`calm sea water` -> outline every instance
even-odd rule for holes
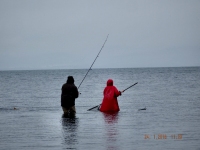
[[[68,149],[83,149],[114,150],[135,149],[139,150],[172,149],[189,150],[187,149],[200,150],[200,67],[183,67],[181,68],[148,68],[126,69],[92,69],[78,90],[82,93],[76,101],[76,105],[77,113],[75,118],[64,118],[60,105],[60,99],[61,87],[69,75],[73,75],[75,79],[75,84],[78,86],[88,70],[50,70],[28,71],[0,71],[0,150],[25,150],[29,149],[42,150],[51,149],[55,150]],[[114,84],[119,90],[123,90],[138,81],[138,84],[124,92],[118,99],[120,108],[120,112],[115,114],[106,114],[96,110],[88,111],[88,109],[101,103],[103,97],[102,92],[109,78],[114,79]],[[146,107],[146,110],[137,110]]]

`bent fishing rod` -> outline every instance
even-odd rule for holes
[[[124,92],[135,85],[139,83],[137,82],[135,83],[122,91],[120,92],[123,93]],[[100,106],[101,104],[98,105],[93,107],[87,110],[88,111],[89,111]]]
[[[91,69],[96,60],[101,52],[108,38],[109,34],[108,34],[104,43],[96,57],[92,64],[88,70],[86,74],[78,87],[78,90],[79,88],[83,82],[87,75]]]

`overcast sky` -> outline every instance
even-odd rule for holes
[[[0,0],[0,70],[49,69],[77,69],[82,68],[86,69],[90,67],[109,33],[108,39],[100,55],[93,66],[93,68],[116,68],[161,67],[200,66],[200,0],[97,0],[18,0]]]

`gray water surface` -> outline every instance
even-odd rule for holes
[[[61,86],[66,80],[68,75],[73,75],[75,79],[75,83],[77,87],[88,70],[51,70],[29,71],[0,71],[0,150],[6,150],[49,149],[59,150],[60,149],[98,149],[102,150],[141,149],[141,150],[148,149],[189,149],[200,150],[200,67],[188,67],[184,68],[149,68],[127,69],[92,69],[79,89],[81,94],[76,101],[76,105],[77,113],[75,118],[64,118],[60,106],[60,100]],[[101,103],[103,97],[102,93],[107,81],[110,77],[114,80],[114,84],[120,91],[137,82],[138,84],[126,91],[118,99],[120,108],[120,112],[112,114],[103,113],[96,110],[87,111],[88,109]],[[146,107],[146,110],[137,110]]]

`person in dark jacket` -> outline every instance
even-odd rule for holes
[[[64,83],[62,87],[61,100],[61,105],[65,116],[66,115],[71,114],[75,114],[76,112],[75,103],[75,99],[78,98],[79,94],[78,90],[74,83],[74,79],[73,76],[68,76],[67,82],[65,84]]]

